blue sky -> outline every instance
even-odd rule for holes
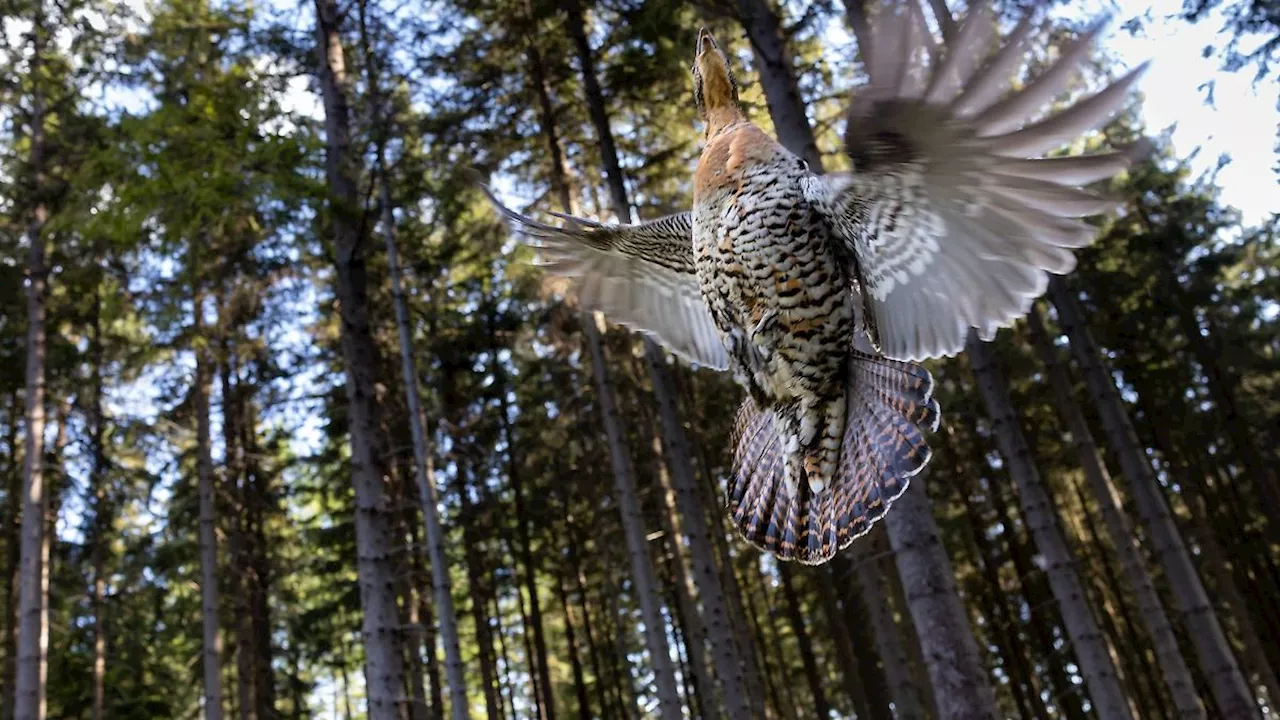
[[[1201,149],[1191,166],[1201,173],[1214,167],[1220,154],[1230,155],[1231,162],[1218,177],[1223,201],[1240,209],[1247,224],[1256,224],[1280,208],[1280,177],[1274,172],[1280,161],[1275,150],[1280,116],[1277,107],[1280,88],[1274,79],[1254,85],[1252,68],[1233,73],[1223,72],[1219,56],[1202,57],[1202,48],[1225,45],[1225,38],[1218,34],[1223,22],[1220,12],[1193,26],[1175,18],[1182,0],[1105,3],[1095,0],[1079,3],[1085,9],[1112,7],[1117,19],[1103,43],[1131,67],[1149,58],[1153,62],[1138,86],[1144,96],[1142,112],[1152,134],[1173,126],[1172,138],[1178,158]],[[1149,11],[1152,18],[1139,35],[1131,35],[1119,24]],[[1207,105],[1201,85],[1210,81],[1215,85],[1213,106]]]

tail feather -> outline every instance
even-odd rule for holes
[[[785,466],[790,459],[785,455],[774,412],[759,408],[748,398],[740,408],[734,440],[735,454],[727,501],[734,524],[747,542],[784,560],[814,565],[824,563],[867,531],[888,512],[890,505],[905,491],[911,478],[926,466],[932,455],[925,434],[936,430],[941,414],[933,394],[934,382],[928,371],[918,365],[855,351],[851,360],[849,416],[842,444],[840,463],[833,482],[819,492],[813,492],[807,482],[786,483]]]

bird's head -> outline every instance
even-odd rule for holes
[[[703,27],[699,32],[692,72],[694,80],[695,101],[700,117],[707,122],[709,134],[740,114],[737,82],[730,69],[728,60],[709,31]]]

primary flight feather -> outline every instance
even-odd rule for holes
[[[850,103],[845,146],[855,169],[821,176],[746,118],[727,58],[707,31],[699,32],[693,69],[696,107],[706,127],[706,140],[694,178],[693,210],[634,225],[605,224],[562,215],[563,228],[538,222],[494,203],[534,248],[547,271],[573,279],[580,305],[655,337],[675,353],[701,366],[731,371],[748,393],[737,420],[728,502],[735,525],[749,542],[786,560],[820,564],[870,529],[931,458],[925,434],[936,429],[940,416],[930,373],[912,361],[957,353],[972,328],[986,338],[1023,315],[1046,287],[1048,273],[1068,273],[1074,266],[1073,250],[1091,242],[1095,234],[1080,218],[1105,211],[1114,204],[1080,187],[1112,176],[1130,165],[1140,148],[1046,159],[1040,156],[1098,127],[1119,109],[1142,68],[1047,118],[1035,118],[1063,90],[1101,28],[1098,24],[1061,52],[1057,62],[1016,92],[1006,93],[1033,27],[1030,12],[989,58],[994,22],[988,7],[975,2],[950,42],[934,49],[916,2],[883,4],[862,54],[870,80]]]

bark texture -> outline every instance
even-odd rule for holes
[[[1088,597],[1075,566],[1075,558],[1064,536],[1050,498],[1037,469],[1017,419],[1003,375],[992,359],[988,346],[971,334],[966,349],[993,424],[993,432],[1018,491],[1036,547],[1044,559],[1044,569],[1062,614],[1065,627],[1080,664],[1080,669],[1092,700],[1102,717],[1124,719],[1133,717],[1129,699],[1125,692],[1109,645],[1090,606]]]
[[[394,580],[395,525],[387,492],[375,381],[377,351],[369,322],[367,270],[360,233],[356,158],[350,144],[349,84],[340,25],[343,16],[335,0],[315,0],[318,77],[325,114],[326,171],[329,206],[328,219],[337,278],[336,291],[339,313],[351,439],[351,463],[354,492],[358,579],[362,610],[362,639],[366,656],[365,673],[369,720],[398,720],[404,700],[405,679]]]
[[[1125,579],[1136,600],[1143,623],[1152,639],[1157,660],[1179,717],[1188,719],[1205,717],[1205,710],[1196,691],[1193,678],[1179,648],[1176,636],[1144,563],[1134,529],[1125,514],[1121,500],[1094,440],[1086,418],[1074,398],[1069,373],[1059,360],[1037,309],[1033,307],[1027,320],[1033,343],[1048,372],[1060,416],[1073,445],[1093,495],[1101,510],[1108,533],[1118,555]]]
[[[1259,718],[1259,709],[1239,667],[1161,491],[1154,470],[1147,457],[1100,351],[1084,323],[1079,301],[1059,277],[1050,281],[1049,296],[1058,312],[1059,323],[1069,339],[1073,354],[1084,376],[1089,394],[1098,412],[1109,441],[1131,486],[1134,501],[1150,534],[1153,553],[1163,568],[1170,585],[1179,615],[1196,650],[1200,666],[1208,681],[1219,713],[1225,718]]]

